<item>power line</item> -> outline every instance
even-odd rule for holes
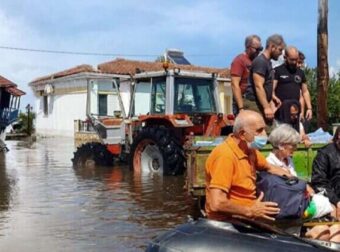
[[[42,49],[24,48],[14,47],[4,46],[0,46],[0,49],[11,50],[21,51],[36,52],[42,53],[61,54],[75,55],[100,56],[104,56],[119,57],[123,56],[128,57],[156,57],[160,55],[142,54],[129,54],[109,53],[103,53],[85,52],[69,51],[49,50]]]
[[[18,47],[2,46],[0,44],[0,49],[9,50],[21,51],[32,52],[44,53],[57,54],[73,55],[94,56],[99,56],[120,57],[158,57],[162,55],[160,54],[134,54],[114,53],[105,53],[85,52],[71,51],[51,50],[40,49],[28,48],[22,48]],[[225,55],[217,54],[188,54],[185,56],[196,57],[214,57],[218,56],[221,57]]]

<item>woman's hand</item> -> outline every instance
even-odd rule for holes
[[[315,192],[311,186],[307,184],[306,189],[309,195],[312,196],[316,193]]]

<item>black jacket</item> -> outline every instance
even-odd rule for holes
[[[340,201],[340,151],[333,142],[320,149],[317,154],[313,162],[312,181],[311,179],[312,186],[316,191],[320,191],[325,189],[327,194],[326,195],[333,204],[335,204]]]

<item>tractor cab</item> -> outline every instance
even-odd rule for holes
[[[194,74],[187,72],[188,73],[172,70],[174,71],[139,74],[135,76],[136,83],[134,104],[133,111],[133,115],[162,115],[185,114],[193,115],[199,113],[214,113],[218,112],[216,86],[215,77],[211,74]],[[137,105],[143,104],[143,106],[139,106]]]
[[[130,113],[131,117],[137,117],[147,125],[163,125],[169,127],[181,129],[179,133],[183,135],[189,134],[200,135],[219,135],[218,130],[212,131],[213,123],[217,120],[223,121],[217,91],[216,75],[214,74],[181,71],[177,69],[167,71],[147,73],[142,73],[135,76],[134,99],[132,104]]]

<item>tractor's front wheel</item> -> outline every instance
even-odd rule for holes
[[[100,143],[94,142],[90,143],[87,143],[80,146],[77,149],[74,153],[74,158],[72,159],[73,165],[73,166],[78,168],[81,167],[92,165],[105,166],[112,166],[113,164],[114,158],[113,154],[109,152],[106,146]]]
[[[130,158],[130,165],[134,172],[141,173],[157,173],[165,175],[178,175],[184,173],[184,159],[183,148],[177,142],[174,136],[170,132],[169,130],[163,127],[147,127],[142,129],[134,139],[131,147]]]

